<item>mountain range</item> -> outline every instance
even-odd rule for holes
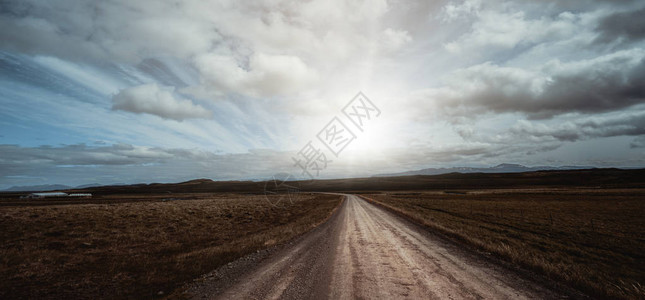
[[[436,175],[452,173],[515,173],[550,170],[569,170],[594,169],[594,166],[560,166],[556,167],[550,166],[541,166],[529,167],[518,164],[503,163],[493,167],[461,167],[439,168],[430,168],[396,173],[378,174],[371,177],[391,177],[417,175]],[[39,191],[46,191],[89,188],[103,186],[94,182],[93,184],[87,184],[74,187],[66,185],[54,184],[26,186],[16,186],[3,190],[3,192],[16,192]],[[122,185],[120,184],[112,184],[115,185]]]
[[[399,176],[422,175],[437,175],[451,173],[514,173],[549,170],[568,170],[591,169],[596,168],[593,166],[560,166],[556,167],[550,166],[541,166],[529,167],[518,164],[503,163],[493,167],[480,167],[482,168],[469,167],[433,168],[429,168],[404,172],[373,175],[373,177],[388,177]]]

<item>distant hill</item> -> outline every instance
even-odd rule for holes
[[[86,188],[102,186],[102,184],[96,183],[91,183],[93,184],[88,184],[76,186],[75,188],[78,189],[82,189]]]
[[[503,163],[493,167],[482,168],[464,167],[440,168],[429,168],[418,170],[409,171],[397,173],[382,174],[374,175],[374,177],[388,177],[401,176],[424,175],[436,175],[454,173],[515,173],[539,171],[552,170],[572,170],[593,169],[593,166],[561,166],[557,167],[549,166],[544,166],[528,167],[518,164]]]
[[[1,191],[8,192],[16,192],[37,191],[43,191],[62,190],[71,189],[72,187],[66,185],[52,184],[49,184],[45,185],[23,186],[14,186],[10,188]]]
[[[344,191],[425,190],[449,190],[505,188],[553,187],[631,188],[645,186],[645,169],[636,169],[628,170],[611,168],[607,169],[594,169],[577,170],[546,170],[527,172],[495,172],[453,173],[436,175],[419,175],[318,180],[293,182],[294,186],[299,186],[301,191],[335,192]],[[267,182],[239,181],[213,181],[209,179],[197,179],[184,182],[163,184],[159,183],[92,187],[81,190],[75,192],[87,192],[96,195],[123,194],[163,194],[186,193],[212,193],[225,192],[259,194],[264,194],[264,189]],[[503,165],[497,169],[509,170],[513,169]],[[522,169],[515,166],[515,170]]]
[[[333,192],[346,191],[431,190],[513,188],[520,188],[541,186],[546,187],[636,188],[642,188],[645,184],[645,169],[627,169],[605,168],[582,169],[578,166],[554,167],[537,171],[527,171],[538,167],[531,168],[519,165],[504,164],[489,168],[450,168],[438,169],[443,173],[435,175],[398,173],[396,175],[361,178],[331,179],[292,182],[303,191]],[[266,185],[272,183],[264,181],[213,181],[209,179],[196,179],[178,183],[160,183],[100,186],[84,188],[72,188],[60,185],[53,185],[22,187],[13,187],[11,191],[4,192],[19,194],[17,190],[66,190],[70,192],[83,192],[98,195],[123,194],[162,194],[185,193],[213,193],[224,192],[258,194],[264,194]],[[430,171],[426,169],[412,172]]]

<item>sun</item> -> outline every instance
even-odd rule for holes
[[[373,159],[382,159],[387,155],[388,149],[392,146],[391,142],[394,138],[389,130],[384,126],[377,123],[379,122],[372,122],[372,123],[363,127],[363,131],[357,130],[355,133],[356,137],[339,156],[339,158],[348,162],[368,162]]]

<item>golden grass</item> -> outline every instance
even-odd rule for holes
[[[493,253],[516,264],[539,272],[557,281],[564,282],[595,297],[608,298],[645,299],[645,196],[645,189],[526,189],[522,190],[496,190],[421,192],[400,192],[364,195],[364,197],[405,215],[417,222],[457,238],[482,250]]]
[[[311,229],[328,218],[341,201],[340,196],[326,195],[307,195],[279,208],[270,205],[263,196],[224,194],[183,195],[182,199],[193,198],[193,200],[159,201],[167,196],[149,196],[157,201],[104,204],[76,204],[72,205],[0,207],[0,299],[82,298],[131,299],[154,298],[166,295],[183,283],[237,258],[275,244],[284,242]],[[118,200],[131,196],[110,196]]]

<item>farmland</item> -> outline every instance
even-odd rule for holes
[[[486,190],[403,191],[364,194],[367,199],[397,212],[433,230],[523,267],[545,275],[556,281],[565,283],[596,297],[636,299],[645,297],[645,218],[645,189],[611,189],[561,188],[500,189]]]
[[[497,261],[505,261],[510,270],[527,270],[536,282],[547,278],[595,297],[634,299],[644,298],[645,208],[645,170],[596,169],[592,170],[537,172],[510,174],[448,174],[433,176],[384,177],[320,180],[297,183],[303,192],[292,202],[284,200],[275,207],[279,196],[266,198],[263,194],[264,182],[219,182],[203,179],[171,184],[142,184],[127,186],[108,186],[69,191],[93,193],[94,197],[86,199],[55,198],[41,199],[19,199],[24,193],[0,193],[0,298],[62,298],[87,299],[160,298],[182,292],[181,286],[245,255],[277,245],[276,250],[286,246],[298,236],[314,238],[303,234],[327,219],[341,202],[341,196],[309,193],[323,191],[357,194],[429,229],[426,233],[445,237],[465,253],[474,249]],[[345,209],[345,218],[356,218],[367,224],[382,214],[375,209],[368,209],[373,214],[354,214],[360,210]],[[349,227],[325,224],[328,231],[338,234]],[[321,238],[320,249],[325,249],[337,238]],[[407,227],[393,218],[388,218],[398,226],[380,229]],[[324,252],[324,257],[335,257],[333,252]],[[514,271],[499,276],[513,277]],[[359,229],[346,234],[359,234]],[[311,266],[303,262],[304,270]],[[433,242],[425,246],[438,246]]]
[[[15,199],[6,200],[0,210],[0,276],[0,299],[39,298],[105,298],[110,299],[163,297],[185,282],[197,277],[221,265],[245,255],[286,241],[309,230],[325,220],[342,200],[340,196],[307,194],[291,201],[282,201],[277,207],[268,202],[264,195],[247,195],[231,193],[202,193],[198,194],[149,195],[111,195],[73,204],[56,204],[55,199],[47,205],[28,206],[15,204]]]

